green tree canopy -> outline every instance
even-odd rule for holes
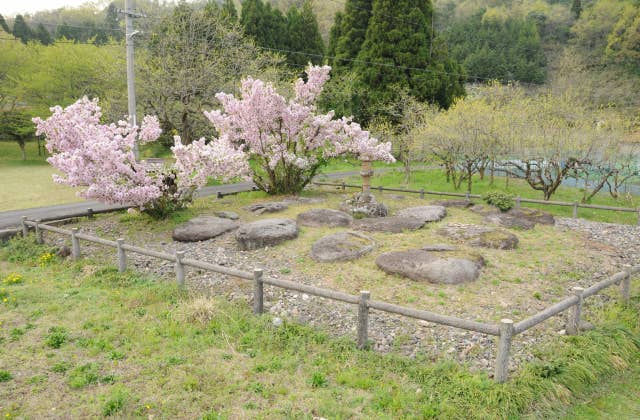
[[[357,57],[361,49],[364,42],[372,12],[374,0],[347,0],[344,11],[337,14],[330,36],[330,43],[332,51],[331,56],[336,58],[332,60],[332,64],[337,71],[345,68],[349,69],[354,67],[354,61]]]
[[[409,95],[422,102],[430,102],[446,108],[459,96],[464,94],[462,69],[455,61],[449,58],[445,49],[433,39],[432,27],[433,9],[430,1],[418,0],[375,0],[364,43],[358,55],[355,68],[365,89],[367,90],[373,111],[380,108],[380,104],[389,104],[397,101],[402,91],[407,91]]]
[[[288,46],[287,62],[292,65],[304,68],[310,62],[317,64],[321,64],[323,60],[324,50],[324,44],[320,34],[316,17],[312,9],[310,2],[308,0],[304,2],[301,12],[295,5],[290,7],[287,14],[287,34],[289,39]]]
[[[23,16],[21,15],[17,15],[14,20],[12,34],[17,38],[21,40],[25,44],[31,40],[35,39],[35,35],[31,29],[27,24]]]
[[[495,79],[506,81],[514,80],[533,83],[543,83],[546,77],[546,59],[540,37],[534,20],[514,17],[502,14],[492,13],[493,9],[482,9],[467,19],[456,22],[449,30],[444,33],[444,37],[450,47],[451,55],[462,64],[472,80]]]

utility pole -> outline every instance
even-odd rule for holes
[[[133,37],[139,32],[133,30],[133,23],[132,18],[144,17],[144,15],[133,12],[132,7],[133,0],[125,0],[125,10],[120,10],[120,13],[124,14],[125,18],[126,61],[127,71],[128,112],[131,125],[137,125],[135,86],[134,61],[134,41]],[[134,145],[134,153],[136,160],[139,160],[139,150],[137,142]]]

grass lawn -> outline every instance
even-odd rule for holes
[[[0,250],[0,412],[3,417],[40,417],[82,418],[110,416],[129,418],[314,418],[516,418],[525,415],[542,416],[592,394],[595,386],[630,369],[640,369],[640,302],[635,281],[632,303],[627,309],[612,302],[602,309],[597,329],[576,337],[558,337],[552,345],[539,350],[537,360],[522,367],[507,384],[496,384],[483,373],[474,373],[454,363],[415,359],[356,350],[352,340],[331,338],[328,333],[285,321],[282,326],[274,326],[269,315],[254,317],[245,302],[234,304],[221,299],[190,295],[173,285],[131,272],[122,274],[87,258],[78,262],[60,261],[47,246],[35,246],[32,238],[14,240]],[[631,418],[634,407],[621,406],[617,413],[622,418]]]
[[[0,141],[0,172],[2,187],[0,191],[0,211],[12,210],[82,201],[83,199],[76,195],[76,189],[67,186],[54,183],[51,176],[56,172],[46,161],[44,157],[39,157],[37,151],[37,145],[35,141],[27,142],[27,161],[22,161],[17,143],[12,141]]]
[[[640,418],[640,366],[636,366],[628,371],[612,378],[599,386],[595,387],[582,397],[572,406],[564,409],[556,411],[557,417],[574,420],[619,418],[617,419],[636,419]]]

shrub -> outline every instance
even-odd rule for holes
[[[496,207],[502,211],[507,211],[513,207],[514,203],[512,195],[505,193],[497,191],[492,191],[483,196],[483,200],[487,203]]]
[[[67,333],[65,328],[61,327],[51,327],[47,336],[45,342],[48,346],[55,349],[59,349],[67,340]]]

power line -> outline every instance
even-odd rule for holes
[[[118,32],[121,33],[125,31],[121,28],[116,29],[114,28],[108,28],[96,26],[83,26],[71,25],[64,23],[55,23],[49,22],[33,21],[33,20],[29,22],[35,24],[40,24],[44,26],[55,27],[57,28],[61,26],[65,26],[70,28],[79,29],[90,29],[94,30]]]

